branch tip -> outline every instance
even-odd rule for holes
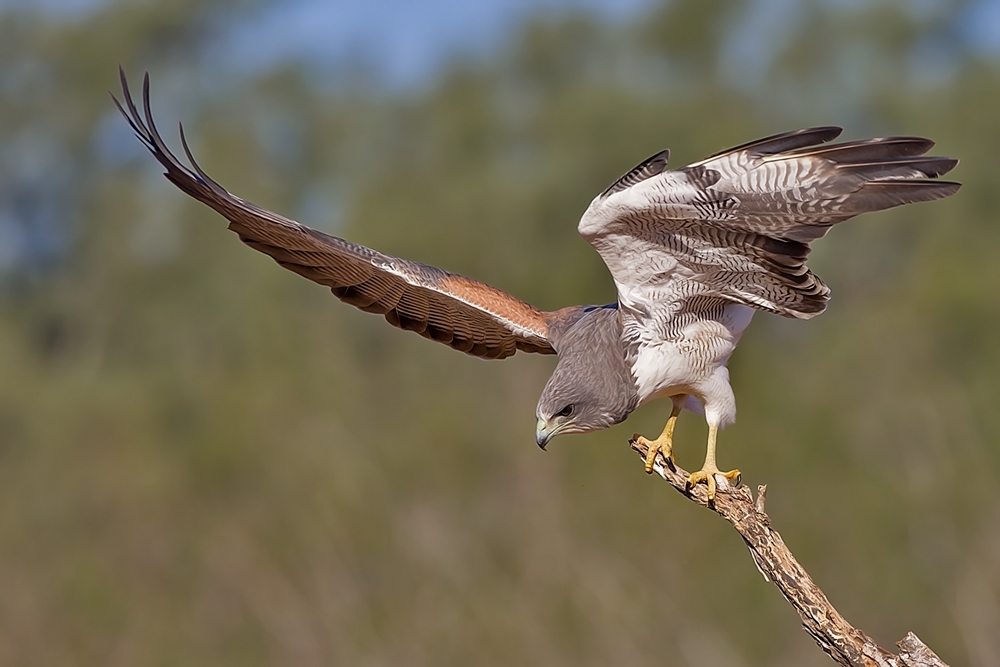
[[[755,503],[755,509],[758,514],[765,515],[765,506],[767,485],[758,485],[758,494]]]

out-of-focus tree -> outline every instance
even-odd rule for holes
[[[953,664],[991,665],[1000,660],[1000,507],[993,491],[1000,477],[995,283],[999,65],[973,48],[963,32],[978,3],[681,1],[655,6],[632,25],[604,25],[585,14],[532,19],[493,57],[453,64],[423,90],[398,92],[366,82],[363,70],[330,80],[308,63],[286,62],[264,71],[242,71],[219,53],[229,26],[269,7],[261,2],[108,3],[71,19],[22,9],[0,12],[0,575],[0,664],[577,664],[827,665],[724,526],[647,482],[625,443],[629,435],[662,427],[663,406],[643,408],[622,428],[554,443],[544,456],[531,443],[534,403],[553,361],[528,357],[484,364],[355,312],[240,245],[218,218],[172,189],[105,96],[121,61],[133,77],[150,70],[154,113],[169,142],[182,119],[199,162],[226,187],[251,201],[378,249],[472,275],[547,308],[614,299],[613,286],[597,256],[575,232],[575,221],[595,193],[644,156],[669,145],[676,165],[769,132],[822,123],[844,123],[851,137],[899,132],[931,136],[963,163],[954,175],[966,185],[952,200],[870,216],[836,229],[818,245],[811,265],[835,290],[829,313],[807,324],[759,315],[731,363],[741,420],[722,436],[722,464],[738,464],[749,483],[770,483],[769,509],[786,539],[845,615],[885,645],[912,629]],[[697,418],[679,425],[680,462],[696,462],[702,436]],[[665,539],[663,524],[691,535],[681,544]]]

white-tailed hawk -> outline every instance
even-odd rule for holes
[[[309,228],[232,195],[205,174],[192,158],[181,129],[181,141],[191,166],[186,168],[168,149],[154,125],[150,111],[148,74],[143,85],[144,115],[137,110],[121,72],[125,107],[114,100],[140,139],[166,169],[166,177],[187,194],[220,212],[245,244],[272,257],[280,265],[329,288],[339,299],[368,312],[382,314],[389,323],[478,357],[500,359],[521,351],[558,355],[558,362],[538,401],[536,441],[543,448],[556,434],[589,432],[622,422],[640,405],[657,398],[670,398],[674,407],[661,435],[648,443],[646,470],[651,472],[657,453],[671,457],[673,427],[682,408],[705,414],[709,429],[705,466],[690,476],[689,483],[706,482],[710,499],[716,494],[716,473],[737,480],[739,471],[721,472],[716,465],[716,432],[735,420],[735,399],[729,383],[727,363],[755,309],[806,320],[824,311],[830,291],[805,265],[810,242],[824,235],[831,226],[859,214],[949,196],[960,184],[936,179],[958,164],[955,159],[925,156],[934,142],[919,137],[890,137],[829,145],[842,131],[836,127],[808,128],[753,141],[676,170],[667,170],[668,150],[657,153],[626,173],[592,201],[577,228],[603,258],[617,287],[618,302],[602,306],[574,306],[547,313],[488,285],[437,268],[391,256]]]

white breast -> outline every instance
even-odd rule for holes
[[[754,309],[740,304],[730,303],[718,309],[718,313],[705,313],[705,317],[692,317],[671,335],[666,335],[652,327],[633,328],[633,335],[638,334],[638,347],[632,365],[632,373],[636,380],[640,404],[656,398],[688,394],[705,400],[712,377],[717,378],[717,370],[725,367],[743,332],[753,317]]]

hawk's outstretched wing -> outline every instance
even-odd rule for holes
[[[327,287],[340,299],[365,311],[381,314],[394,326],[415,332],[469,354],[485,358],[505,358],[519,350],[547,354],[555,353],[549,337],[550,325],[557,328],[575,316],[576,309],[545,313],[506,293],[479,282],[434,267],[394,257],[312,229],[261,208],[232,195],[205,174],[192,157],[181,130],[182,143],[192,168],[185,167],[168,149],[156,129],[150,111],[148,73],[143,82],[144,117],[140,115],[130,95],[124,72],[120,72],[125,105],[114,101],[140,139],[166,169],[165,176],[187,194],[213,208],[230,221],[229,227],[249,246],[272,257],[278,264]]]
[[[615,278],[622,304],[643,310],[643,304],[678,302],[695,296],[726,299],[791,317],[808,318],[824,311],[830,290],[805,265],[810,242],[824,235],[831,225],[865,212],[945,197],[957,191],[960,184],[935,179],[955,167],[957,159],[924,156],[934,142],[918,137],[892,137],[822,146],[840,134],[840,127],[818,127],[781,134],[739,146],[677,170],[665,171],[667,151],[654,155],[624,175],[593,201],[579,223],[579,232],[596,247]]]

